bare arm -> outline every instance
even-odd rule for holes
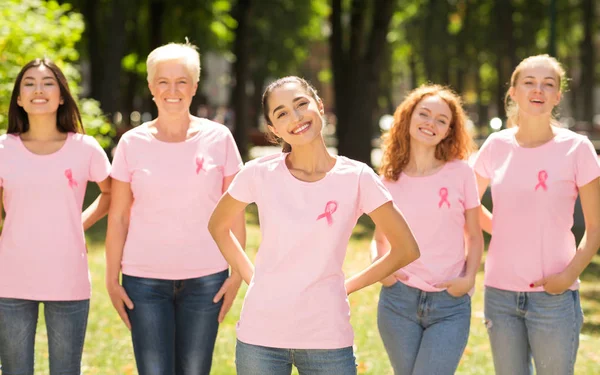
[[[417,259],[420,255],[417,243],[409,227],[404,218],[396,206],[391,202],[387,202],[373,211],[369,215],[390,243],[390,250],[375,261],[367,268],[347,279],[345,285],[348,294],[354,292],[381,280],[392,274],[392,273]]]
[[[566,268],[561,273],[553,275],[537,281],[533,283],[533,287],[543,286],[548,293],[555,294],[561,293],[568,289],[577,279],[589,264],[600,246],[600,179],[597,178],[578,189],[585,221],[585,226],[586,230],[582,239],[579,244],[576,254]]]
[[[216,303],[223,298],[223,302],[218,319],[219,323],[223,321],[226,315],[230,309],[234,301],[242,281],[241,276],[236,270],[232,268],[229,278],[224,283],[213,299],[213,302]],[[246,243],[246,230],[244,209],[233,221],[231,231],[243,249],[245,249]],[[222,192],[226,192],[229,186],[234,179],[235,175],[224,177]]]
[[[208,229],[224,257],[231,266],[234,271],[239,273],[244,281],[249,284],[254,273],[254,267],[245,252],[242,246],[232,231],[235,225],[235,222],[240,220],[240,215],[243,215],[247,203],[236,200],[229,193],[225,193],[221,198],[214,210],[209,221]]]
[[[106,179],[96,184],[99,186],[101,192],[97,198],[94,201],[82,214],[82,219],[84,231],[88,229],[107,214],[109,209],[111,198],[111,178],[107,177]]]
[[[132,302],[127,295],[120,283],[121,264],[124,246],[126,239],[129,226],[130,212],[133,201],[133,195],[131,189],[130,184],[115,179],[112,184],[112,197],[109,211],[107,232],[106,239],[106,286],[112,302],[119,315],[130,330],[131,326],[125,308],[125,304],[130,310],[134,307]]]
[[[245,213],[243,209],[234,220],[231,230],[234,235],[238,241],[240,243],[241,247],[245,249],[246,243],[246,230]],[[228,176],[224,178],[223,188],[222,193],[225,193],[236,175],[231,175],[233,176]]]
[[[586,230],[582,239],[579,244],[576,255],[572,260],[566,270],[572,277],[577,278],[582,273],[589,264],[600,246],[600,179],[596,179],[585,185],[579,189],[579,193],[584,217]]]
[[[481,209],[477,207],[465,211],[465,243],[467,255],[466,262],[466,268],[465,277],[472,279],[474,285],[477,272],[478,272],[482,257],[484,244],[481,225],[480,224],[480,215]]]
[[[481,229],[482,229],[489,234],[492,234],[492,214],[482,203],[479,212],[479,218]],[[489,179],[483,177],[475,172],[476,177],[477,181],[479,196],[480,200],[481,200],[486,190],[489,185],[490,181]]]
[[[384,255],[391,250],[391,246],[389,242],[380,228],[376,227],[374,231],[374,235],[373,240],[371,244],[371,255],[372,263],[379,259]],[[397,280],[397,276],[394,274],[392,274],[379,281],[385,286],[390,286],[394,284]],[[403,278],[406,280],[406,277]]]

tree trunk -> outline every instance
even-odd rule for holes
[[[150,27],[150,51],[162,45],[163,41],[162,34],[162,26],[163,22],[162,18],[165,11],[165,4],[163,0],[150,0],[150,19],[149,23]]]
[[[496,98],[497,114],[500,119],[505,119],[506,115],[504,104],[504,94],[508,88],[507,83],[509,82],[514,62],[514,51],[510,51],[514,48],[513,23],[512,19],[513,7],[510,0],[496,0],[495,7],[496,20],[497,24],[496,57],[497,83],[496,90]]]
[[[595,18],[595,7],[594,0],[583,0],[581,4],[584,17],[584,38],[581,43],[580,48],[580,54],[581,58],[580,63],[581,68],[580,85],[581,85],[580,98],[582,102],[582,116],[581,120],[588,124],[588,130],[593,130],[594,106],[594,92],[595,62],[593,40],[593,34]]]
[[[332,0],[331,6],[332,10],[330,17],[330,23],[332,28],[332,32],[329,40],[330,44],[330,52],[334,89],[334,111],[337,117],[336,128],[336,134],[338,142],[345,137],[348,121],[347,113],[344,109],[347,103],[348,89],[347,91],[348,81],[348,75],[347,70],[348,66],[343,41],[343,29],[341,19],[343,11],[341,0]]]
[[[101,34],[98,25],[103,23],[98,21],[98,12],[99,2],[95,1],[84,1],[81,10],[85,20],[86,25],[84,33],[85,37],[87,40],[87,49],[90,66],[90,91],[89,96],[100,101],[101,95],[101,89],[103,77],[104,55],[101,46]]]
[[[336,102],[339,124],[342,120],[339,115],[343,114],[346,130],[342,137],[338,132],[338,154],[346,156],[364,162],[371,165],[371,140],[373,136],[373,114],[378,102],[379,86],[381,71],[384,63],[386,39],[395,4],[395,0],[377,0],[372,3],[374,7],[373,12],[372,28],[367,42],[364,46],[366,50],[363,57],[352,62],[351,77],[347,77],[347,81],[352,83],[349,94],[343,103]],[[342,75],[338,73],[333,75],[335,80],[342,79]],[[351,45],[350,50],[355,51],[360,47]],[[340,50],[339,46],[334,46],[331,51]],[[355,27],[365,24],[357,21]],[[335,67],[335,60],[332,54],[333,64]],[[353,5],[360,4],[360,2],[354,2]],[[332,0],[335,4],[337,0]]]
[[[478,118],[477,126],[481,128],[486,128],[488,125],[488,121],[487,108],[482,101],[483,91],[481,75],[479,71],[479,67],[474,68],[475,78],[475,86],[477,94],[477,102],[476,102]]]
[[[120,102],[122,67],[121,62],[125,52],[126,33],[125,28],[126,14],[125,9],[127,9],[126,0],[113,0],[110,4],[111,8],[110,12],[111,14],[106,32],[106,42],[104,50],[104,65],[100,99],[102,110],[110,116],[119,110]]]
[[[427,7],[423,10],[426,14],[423,20],[421,27],[423,31],[422,50],[422,57],[424,66],[425,74],[425,79],[428,81],[435,81],[434,73],[435,67],[434,65],[432,52],[433,46],[432,33],[433,15],[435,11],[435,0],[429,0]]]
[[[417,64],[416,57],[414,53],[411,53],[409,59],[410,81],[410,88],[411,90],[416,88],[418,84],[418,79]]]
[[[249,41],[248,34],[248,30],[252,0],[239,0],[233,10],[237,25],[233,49],[236,59],[234,66],[235,83],[231,97],[235,116],[234,137],[241,155],[244,160],[248,160],[248,124],[249,104],[248,97],[246,93],[246,84],[249,79],[249,50],[248,45]]]
[[[250,121],[250,125],[252,128],[259,129],[260,119],[262,116],[262,94],[266,79],[268,74],[265,68],[264,70],[265,64],[261,65],[257,65],[256,69],[253,73],[252,81],[253,81],[254,92],[251,98],[252,108],[256,108],[255,114]]]
[[[470,30],[472,12],[470,9],[471,4],[469,2],[465,2],[464,7],[464,12],[463,16],[464,21],[461,29],[457,37],[458,41],[457,54],[455,84],[455,88],[458,93],[462,94],[465,86],[466,72],[470,70],[470,65],[469,63],[470,59],[467,55],[466,47],[469,42],[469,39],[471,35]]]

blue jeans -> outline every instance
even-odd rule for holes
[[[2,375],[34,375],[34,347],[39,308],[39,304],[43,303],[48,338],[49,356],[49,374],[54,375],[81,375],[81,362],[89,310],[89,300],[71,301],[38,301],[8,298],[0,298],[0,354]]]
[[[400,281],[389,287],[382,287],[378,307],[378,327],[385,347],[396,375],[436,374],[437,375],[454,374],[467,343],[470,329],[471,307],[470,296],[454,297],[445,291],[439,292],[427,292],[407,286]]]
[[[583,322],[583,316],[580,304],[579,292],[569,290],[559,295],[551,295],[545,292],[515,292],[486,287],[485,292],[485,321],[490,339],[496,375],[533,375],[532,357],[535,363],[536,375],[563,375],[574,374],[574,368],[579,342],[579,335]]]
[[[123,275],[122,283],[135,308],[128,311],[132,329],[132,339],[135,357],[139,375],[208,375],[211,369],[213,352],[218,329],[218,316],[223,300],[213,304],[214,297],[228,276],[228,270],[198,278],[180,280],[169,280],[146,278]]]
[[[296,366],[300,375],[357,375],[356,363],[352,347],[336,349],[288,349],[267,347],[243,343],[238,340],[236,347],[236,367],[238,375],[290,375],[292,371],[292,365]]]

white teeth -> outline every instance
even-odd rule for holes
[[[180,101],[180,99],[166,99],[167,102],[172,103],[176,103]]]
[[[45,99],[36,99],[32,100],[32,103],[40,104],[43,103],[47,103],[47,100]]]
[[[310,123],[307,123],[303,125],[298,128],[297,128],[292,131],[293,134],[297,134],[297,133],[301,132],[307,128],[308,128],[309,124]]]
[[[422,132],[429,135],[433,136],[436,134],[432,132],[427,129],[420,128],[421,132]]]

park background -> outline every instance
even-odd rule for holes
[[[599,149],[600,117],[600,0],[139,0],[72,0],[68,1],[0,0],[0,129],[6,129],[8,105],[15,78],[21,66],[33,58],[46,56],[55,60],[68,76],[73,91],[78,95],[87,133],[96,137],[109,155],[121,134],[156,115],[146,81],[145,58],[152,49],[166,43],[189,41],[199,47],[202,63],[200,86],[191,108],[193,114],[210,118],[229,126],[245,160],[278,150],[266,143],[259,101],[264,87],[275,78],[290,74],[304,76],[316,86],[326,106],[328,124],[324,131],[328,144],[335,152],[376,166],[379,161],[379,137],[389,124],[389,116],[409,90],[427,81],[449,85],[463,96],[473,134],[479,142],[506,123],[503,102],[512,70],[523,57],[544,52],[557,57],[565,66],[569,79],[557,116],[562,125],[589,136]],[[88,232],[93,295],[83,361],[85,374],[136,374],[129,334],[110,304],[103,284],[105,219]],[[359,374],[390,375],[391,370],[376,327],[376,310],[379,286],[373,286],[350,296]],[[576,370],[577,374],[600,374],[600,259],[598,255],[582,277],[581,295],[585,318]],[[473,301],[472,327],[468,345],[457,374],[493,374],[493,367],[483,320],[481,273]],[[219,333],[212,374],[234,374],[235,325],[245,291],[244,286]],[[368,219],[362,218],[354,233],[344,267],[347,273],[354,273],[369,264],[368,249],[373,227]],[[47,373],[46,332],[41,318],[36,345],[36,373]],[[255,254],[260,238],[255,206],[248,211],[248,253]],[[579,212],[574,231],[581,236],[581,217]],[[92,199],[97,192],[91,184],[88,195]]]

